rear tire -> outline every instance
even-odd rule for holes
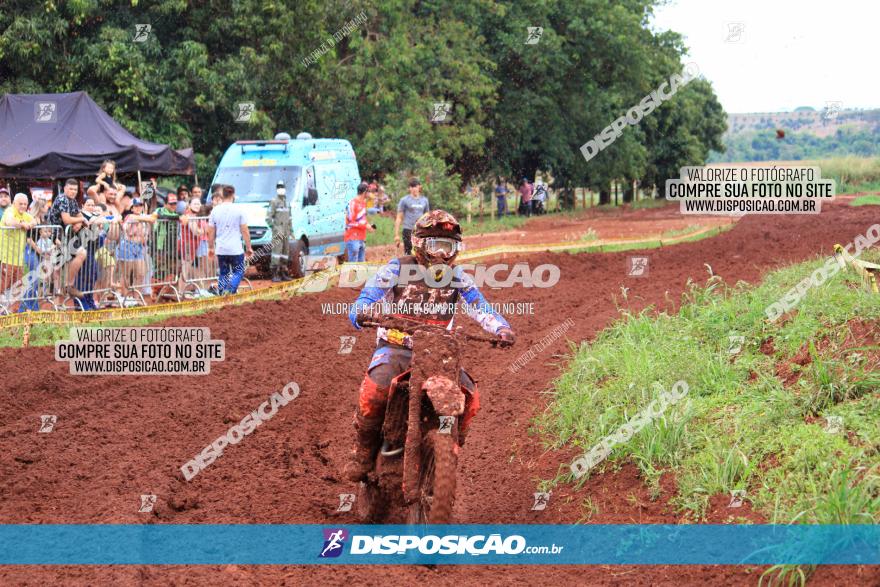
[[[451,522],[457,479],[456,480],[457,458],[454,434],[440,434],[435,430],[431,430],[423,440],[422,461],[420,465],[421,473],[419,483],[420,487],[417,500],[410,508],[408,515],[408,524],[447,524]]]
[[[305,277],[305,257],[308,253],[308,249],[305,243],[301,240],[298,240],[291,243],[290,249],[289,270],[292,277],[297,279]]]

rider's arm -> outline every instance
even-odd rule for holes
[[[484,330],[496,336],[502,329],[512,330],[505,318],[491,307],[474,283],[472,277],[463,271],[459,271],[456,277],[461,288],[461,296],[467,306],[467,315],[479,323]]]
[[[356,329],[362,329],[357,323],[358,313],[365,313],[371,305],[391,299],[392,289],[397,282],[400,272],[400,264],[397,259],[393,259],[387,264],[380,268],[375,275],[368,280],[354,304],[349,313],[349,319]]]

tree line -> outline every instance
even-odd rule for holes
[[[537,0],[530,2],[482,0],[158,0],[42,2],[7,0],[0,11],[0,91],[19,93],[86,91],[131,133],[148,140],[195,149],[200,176],[210,177],[225,148],[236,139],[270,138],[278,131],[347,138],[355,146],[362,175],[414,173],[442,177],[452,192],[471,182],[500,176],[533,178],[537,169],[550,172],[565,201],[572,201],[574,185],[593,188],[608,202],[612,180],[661,187],[683,165],[704,164],[711,150],[721,151],[726,118],[708,80],[694,79],[588,162],[579,148],[681,69],[685,48],[679,33],[654,31],[649,23],[658,0]],[[240,103],[254,103],[254,112],[246,122],[238,121]]]

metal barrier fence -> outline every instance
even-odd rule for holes
[[[194,299],[208,295],[214,295],[218,293],[220,273],[219,260],[217,255],[209,256],[207,236],[209,217],[205,216],[189,217],[180,222],[179,250],[180,254],[181,270],[179,291],[181,299]],[[249,290],[254,288],[249,279],[243,276],[238,289]]]
[[[117,290],[114,280],[115,263],[114,250],[120,238],[120,226],[118,220],[106,216],[103,223],[77,227],[67,226],[64,231],[64,249],[65,253],[61,269],[61,278],[64,283],[78,291],[82,296],[74,295],[72,291],[66,289],[63,304],[63,309],[90,310],[114,307],[123,307],[127,305],[123,294]]]
[[[60,227],[52,225],[37,225],[29,230],[6,226],[0,227],[0,314],[6,314],[18,310],[61,309],[63,297],[60,269],[57,264],[53,265],[53,258],[60,254],[63,241],[63,235]]]
[[[189,217],[182,220],[157,218],[153,215],[129,215],[124,222],[107,215],[102,222],[93,220],[89,226],[68,226],[40,225],[28,230],[12,227],[0,227],[0,315],[27,310],[86,310],[140,306],[163,300],[180,301],[218,294],[219,266],[217,255],[208,256],[208,217]],[[243,277],[239,289],[254,289],[249,280]]]
[[[219,267],[217,257],[208,255],[208,217],[203,215],[198,217],[189,217],[180,222],[180,238],[179,243],[181,266],[182,298],[187,299],[194,299],[206,295],[211,287],[216,288],[219,274]]]

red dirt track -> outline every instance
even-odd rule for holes
[[[213,363],[209,377],[72,377],[66,363],[55,362],[53,348],[3,349],[0,359],[4,388],[0,396],[0,523],[357,523],[354,513],[335,513],[339,493],[357,493],[339,474],[353,440],[352,418],[358,386],[373,348],[373,333],[359,333],[351,355],[337,355],[340,336],[354,333],[345,316],[323,316],[321,303],[354,301],[356,290],[338,290],[281,301],[260,302],[163,322],[169,326],[210,326],[212,338],[225,340],[227,360]],[[534,314],[508,317],[520,337],[511,352],[477,345],[468,348],[464,363],[479,384],[483,403],[460,459],[455,523],[574,523],[583,517],[582,502],[589,495],[599,510],[588,523],[673,523],[683,518],[668,505],[676,484],[665,474],[662,496],[653,502],[634,466],[591,478],[581,490],[557,487],[546,511],[529,511],[538,480],[552,478],[576,453],[547,453],[529,430],[531,418],[544,408],[567,351],[565,340],[557,341],[515,375],[506,370],[512,361],[569,317],[575,322],[565,335],[571,340],[590,339],[618,315],[614,299],[622,303],[621,286],[629,288],[627,309],[675,307],[690,277],[702,284],[708,276],[705,264],[729,283],[758,280],[767,269],[831,252],[835,242],[845,244],[880,220],[876,207],[826,206],[821,216],[764,216],[743,218],[733,229],[712,239],[645,251],[650,260],[648,278],[629,278],[625,273],[627,253],[574,255],[543,253],[524,257],[530,264],[555,263],[561,268],[561,283],[549,289],[484,290],[490,302],[534,302]],[[515,585],[756,585],[762,568],[702,566],[521,566],[413,567],[391,566],[239,566],[13,567],[0,567],[0,584],[146,585],[256,583],[270,585]],[[291,380],[300,384],[302,394],[188,483],[179,467]],[[809,585],[880,585],[880,567],[825,567],[818,570]],[[53,433],[37,434],[40,413],[59,415]],[[153,514],[137,513],[141,493],[159,496]],[[711,523],[729,522],[721,510],[713,508]]]

